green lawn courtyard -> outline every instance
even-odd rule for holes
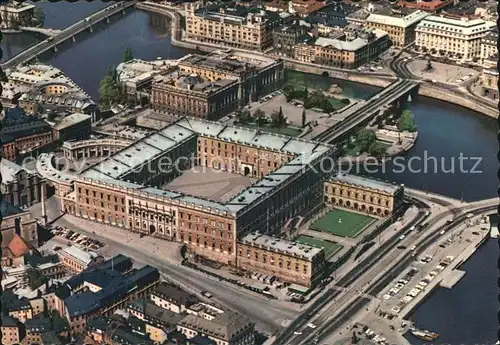
[[[293,241],[301,244],[308,245],[319,248],[324,248],[325,254],[325,259],[327,260],[334,256],[335,254],[343,248],[343,246],[337,243],[311,237],[302,235],[298,237]]]
[[[318,220],[311,226],[311,230],[326,232],[339,236],[346,237],[355,238],[369,225],[373,223],[376,219],[372,217],[365,215],[344,210],[334,209]]]

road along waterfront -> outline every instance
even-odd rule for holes
[[[386,172],[376,172],[372,175],[418,188],[452,196],[459,199],[474,200],[496,196],[496,190],[490,187],[497,184],[496,171],[492,168],[497,165],[496,123],[491,119],[460,107],[421,97],[418,101],[410,103],[409,107],[415,115],[420,136],[415,146],[404,158],[423,157],[425,152],[432,156],[449,158],[454,157],[460,152],[467,156],[482,158],[482,174],[463,174],[459,172],[442,174],[433,171],[426,173],[394,172],[389,164]],[[498,256],[496,246],[489,241],[463,268],[469,273],[450,291],[437,290],[435,294],[415,312],[412,318],[418,323],[422,320],[434,320],[432,325],[422,325],[437,331],[441,336],[440,341],[460,345],[460,339],[468,339],[487,344],[488,338],[480,338],[484,335],[491,333],[496,320],[496,292],[492,292],[496,285],[494,279],[497,275],[495,262],[488,259]],[[168,36],[163,29],[153,26],[152,15],[136,10],[120,21],[53,57],[47,62],[59,67],[97,100],[99,82],[106,72],[109,65],[116,65],[121,62],[124,49],[130,45],[136,57],[145,59],[168,58],[177,58],[185,55],[186,51],[172,46]],[[378,90],[374,87],[337,80],[332,80],[343,88],[348,89],[356,96],[365,98]],[[65,19],[68,8],[59,3],[55,4],[43,3],[45,7],[61,8],[58,17]],[[475,303],[457,303],[464,295],[465,291],[474,291]],[[78,3],[78,11],[82,11],[80,19],[94,11],[83,11],[96,3]],[[467,338],[469,329],[474,329],[475,339]],[[46,27],[58,28],[48,22]],[[476,309],[478,305],[483,306],[481,310]],[[323,78],[318,75],[311,78]]]

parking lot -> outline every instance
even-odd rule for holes
[[[104,243],[73,231],[61,226],[56,226],[50,229],[51,234],[58,238],[63,239],[68,241],[68,245],[76,245],[84,249],[91,251],[96,251],[104,247]],[[58,250],[57,246],[55,246],[51,249]]]

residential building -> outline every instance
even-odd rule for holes
[[[396,5],[400,7],[407,8],[416,9],[431,13],[437,13],[454,5],[454,0],[440,0],[418,1],[413,1],[399,0]]]
[[[186,308],[198,302],[198,299],[194,296],[177,287],[164,282],[160,282],[151,293],[151,300],[158,306],[178,314],[185,312]]]
[[[222,47],[230,47],[258,51],[263,51],[272,46],[272,33],[275,28],[285,25],[288,21],[292,19],[292,15],[284,12],[278,13],[256,9],[251,7],[246,7],[229,3],[231,4],[213,5],[196,9],[192,7],[187,10],[186,19],[186,39],[189,40],[212,44]]]
[[[52,129],[53,136],[53,140],[61,142],[72,140],[85,140],[90,138],[91,130],[91,116],[86,114],[78,113],[74,113],[64,117],[58,121],[53,124]]]
[[[1,326],[2,338],[1,340],[3,345],[11,345],[24,344],[25,342],[26,330],[24,324],[15,318],[5,315],[1,315]]]
[[[351,14],[354,13],[357,8],[356,7],[345,2],[339,2],[335,1],[322,8],[310,14],[305,20],[312,25],[317,27],[319,35],[325,36],[336,30],[340,30],[346,26],[348,22],[346,17]]]
[[[399,48],[403,48],[412,45],[415,41],[417,24],[430,15],[429,13],[419,10],[414,10],[406,8],[393,9],[385,7],[383,8],[378,8],[369,14],[364,21],[364,25],[368,28],[377,29],[387,32],[393,46]],[[369,11],[374,8],[370,3],[369,7]]]
[[[280,56],[293,57],[293,49],[295,45],[299,42],[304,39],[304,36],[306,36],[309,28],[305,25],[301,25],[297,19],[293,24],[278,28],[273,31],[273,43],[274,51]]]
[[[482,39],[491,29],[483,19],[477,19],[459,18],[459,19],[442,16],[430,16],[418,24],[416,31],[417,37],[415,46],[415,50],[420,51],[427,52],[433,55],[444,56],[455,59],[465,61],[473,61],[481,59]]]
[[[314,59],[314,63],[338,68],[355,69],[371,61],[389,48],[390,44],[389,37],[386,32],[376,29],[370,31],[354,25],[350,25],[345,28],[351,28],[351,30],[344,30],[344,34],[338,38],[331,38],[319,37],[314,43],[315,50]],[[299,47],[297,51],[303,50]]]
[[[23,323],[27,320],[33,318],[33,311],[30,303],[28,299],[24,297],[19,298],[12,290],[4,290],[1,295],[2,307],[2,314],[16,319]]]
[[[218,51],[207,56],[195,55],[189,55],[178,60],[176,68],[167,73],[154,78],[151,98],[152,108],[159,112],[172,114],[178,116],[191,116],[215,120],[224,116],[251,101],[255,101],[261,96],[281,88],[284,82],[284,70],[282,61],[254,54],[229,51],[224,52]]]
[[[52,331],[52,326],[49,318],[43,317],[38,317],[29,319],[25,321],[26,330],[27,338],[27,344],[36,344],[42,342],[42,334]]]
[[[256,233],[247,235],[238,242],[238,267],[254,272],[277,276],[280,281],[297,284],[306,287],[310,287],[321,279],[325,264],[325,255],[323,249],[300,244],[290,241]]]
[[[72,334],[84,334],[88,320],[100,316],[111,316],[116,310],[127,306],[130,301],[143,297],[159,282],[159,274],[158,270],[149,266],[145,266],[126,275],[114,269],[102,269],[96,268],[85,271],[69,280],[60,288],[56,294],[59,301],[56,303],[59,313],[68,319]]]
[[[42,179],[36,173],[29,171],[13,162],[7,159],[2,159],[0,162],[0,170],[2,178],[0,188],[4,199],[9,203],[15,206],[28,207],[36,203],[41,201],[41,190],[44,183]]]
[[[499,74],[497,70],[491,69],[483,70],[481,74],[482,91],[482,95],[486,97],[490,98],[494,100],[499,100],[499,95],[498,86]]]
[[[343,208],[381,217],[390,217],[403,205],[404,189],[402,186],[396,185],[359,176],[342,174],[338,174],[333,176],[325,182],[325,203],[330,206]]]
[[[73,274],[78,274],[87,269],[93,267],[100,265],[104,262],[104,258],[96,253],[92,252],[86,251],[76,246],[68,246],[57,251],[60,261],[67,271]]]
[[[496,62],[497,64],[499,54],[498,53],[497,43],[499,38],[499,32],[497,26],[491,30],[485,35],[481,39],[481,62],[483,67],[490,68],[496,68]],[[492,63],[488,62],[492,61]]]
[[[21,154],[24,154],[51,143],[53,140],[51,127],[46,121],[37,119],[32,119],[26,122],[13,124],[8,124],[4,125],[0,132],[3,143],[3,157],[13,161]]]
[[[200,335],[205,336],[213,340],[219,345],[253,345],[255,341],[254,335],[255,331],[255,326],[253,322],[242,316],[236,313],[227,311],[212,320],[208,320],[198,316],[192,315],[188,315],[177,324],[177,329],[185,335],[189,339],[193,338]]]

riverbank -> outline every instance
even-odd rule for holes
[[[361,73],[357,71],[336,69],[326,66],[320,66],[313,64],[301,62],[286,58],[282,58],[285,62],[285,67],[298,71],[321,75],[327,75],[330,77],[373,86],[382,87],[386,87],[398,78],[394,75],[371,73]],[[464,94],[458,91],[446,90],[426,83],[422,83],[419,89],[419,95],[458,105],[490,117],[498,118],[498,109],[492,104],[490,108],[479,103],[474,99],[472,95]],[[165,15],[171,18],[172,22],[171,31],[171,41],[174,46],[208,52],[222,48],[217,45],[199,42],[191,42],[184,39],[180,25],[180,15],[177,8],[145,2],[136,4],[137,9],[140,9]]]

